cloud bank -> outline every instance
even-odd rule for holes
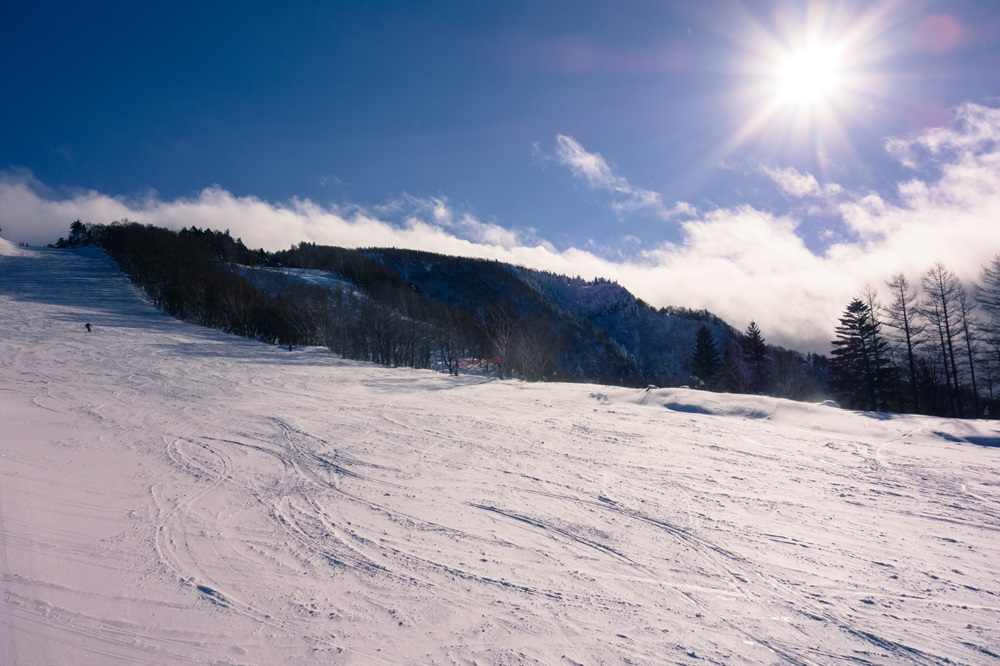
[[[963,280],[975,280],[982,265],[1000,251],[1000,109],[968,104],[955,110],[952,125],[889,141],[885,148],[914,174],[890,192],[848,191],[836,186],[820,187],[812,175],[773,167],[764,170],[788,198],[824,197],[853,236],[816,253],[807,247],[799,232],[800,219],[742,205],[700,213],[680,205],[691,218],[679,223],[682,233],[680,241],[639,251],[626,260],[617,262],[578,248],[556,248],[531,230],[512,230],[455,210],[446,199],[403,198],[381,208],[323,206],[304,198],[274,203],[209,186],[192,197],[164,200],[153,193],[137,198],[119,197],[93,191],[56,192],[23,171],[0,174],[0,228],[5,239],[44,245],[65,234],[71,221],[108,222],[125,218],[176,229],[189,225],[229,230],[250,246],[277,251],[302,241],[351,247],[392,246],[500,260],[565,274],[615,279],[651,304],[707,308],[739,328],[756,319],[770,342],[804,350],[827,352],[837,320],[849,300],[867,281],[879,287],[894,271],[904,271],[914,283],[933,262],[941,260]],[[598,154],[588,152],[570,136],[557,136],[557,159],[588,186],[609,193],[622,214],[642,208],[671,212],[657,193],[633,187]]]

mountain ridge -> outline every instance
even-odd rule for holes
[[[677,386],[689,384],[716,390],[745,391],[748,383],[741,333],[715,315],[676,308],[654,309],[619,284],[603,279],[585,280],[538,271],[493,260],[466,258],[398,248],[343,248],[305,243],[274,253],[250,249],[226,233],[187,227],[177,232],[126,221],[109,225],[72,224],[69,238],[56,244],[69,247],[90,243],[103,247],[129,277],[172,315],[239,334],[285,344],[319,344],[342,356],[389,365],[438,368],[455,375],[469,359],[495,359],[489,370],[502,377],[517,377],[533,381],[584,381],[629,386]],[[810,399],[823,397],[822,365],[816,356],[768,346],[778,375],[769,386],[756,388],[779,396]],[[294,274],[277,290],[277,283],[253,278],[256,268],[320,270],[337,277],[324,285],[297,283]],[[699,332],[718,358],[712,369],[694,368],[693,357]],[[352,285],[350,289],[337,287],[337,281]]]

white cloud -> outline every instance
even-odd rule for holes
[[[664,219],[670,219],[677,216],[694,214],[694,207],[682,201],[671,207],[664,206],[660,193],[632,186],[627,179],[615,172],[601,154],[586,151],[582,145],[572,137],[559,134],[556,138],[556,160],[593,189],[609,193],[612,198],[610,208],[620,217],[642,210],[650,211]]]
[[[353,247],[402,247],[470,257],[494,258],[514,263],[594,276],[613,273],[612,266],[592,254],[572,249],[559,252],[532,230],[514,230],[480,220],[470,213],[456,211],[446,199],[405,196],[371,209],[356,206],[326,207],[304,198],[275,203],[250,196],[237,196],[217,186],[206,188],[194,196],[165,201],[154,193],[138,198],[116,197],[92,191],[55,192],[23,171],[0,173],[0,227],[6,240],[46,245],[67,234],[70,223],[78,218],[86,222],[108,223],[125,218],[177,230],[183,227],[228,229],[252,248],[262,247],[273,252],[303,242]],[[389,217],[400,218],[400,222],[387,221]]]
[[[669,244],[647,253],[646,265],[623,267],[629,274],[622,282],[627,286],[643,285],[635,291],[649,302],[659,305],[671,303],[708,308],[742,330],[752,319],[758,322],[771,342],[797,347],[824,348],[841,309],[857,286],[854,278],[823,258],[813,254],[796,233],[797,221],[745,207],[715,211],[702,218],[684,223],[684,242]]]
[[[682,201],[676,202],[673,207],[666,212],[669,217],[684,216],[692,217],[697,215],[697,209],[692,204]]]
[[[951,126],[930,128],[915,138],[895,138],[888,141],[886,146],[888,151],[907,167],[914,169],[928,162],[928,156],[936,160],[960,159],[974,155],[992,154],[996,157],[1000,133],[1000,109],[969,103],[958,107],[954,113],[954,121]]]
[[[109,222],[123,217],[176,229],[186,225],[229,230],[252,247],[280,250],[301,241],[350,247],[397,246],[463,256],[491,258],[564,274],[616,279],[638,296],[657,306],[674,305],[710,309],[740,329],[754,318],[770,342],[825,352],[840,314],[853,294],[868,281],[878,286],[900,269],[914,282],[935,261],[941,260],[964,280],[975,280],[982,265],[1000,251],[1000,129],[1000,111],[969,104],[958,109],[954,126],[932,130],[908,140],[893,140],[888,147],[893,154],[934,175],[899,183],[894,193],[838,191],[834,208],[855,235],[855,240],[836,242],[820,255],[808,249],[799,234],[799,220],[742,206],[718,209],[681,223],[681,240],[640,252],[634,239],[626,242],[633,254],[615,261],[582,248],[557,249],[530,230],[513,230],[455,209],[446,199],[405,197],[379,208],[327,207],[300,198],[274,204],[254,197],[238,197],[216,186],[190,197],[164,201],[154,193],[137,198],[114,197],[92,191],[54,192],[22,171],[0,175],[0,225],[7,240],[46,244],[65,234],[71,221]],[[599,155],[588,153],[568,136],[563,143],[566,158],[586,181],[627,200],[659,202],[639,195]],[[778,169],[777,177],[804,184],[800,191],[813,191],[807,174]]]
[[[446,197],[417,197],[410,195],[403,195],[386,204],[367,209],[358,207],[357,212],[365,211],[367,215],[382,216],[391,218],[402,217],[405,226],[413,230],[422,229],[429,233],[432,228],[438,228],[474,244],[481,244],[486,246],[509,249],[530,244],[544,243],[533,229],[510,229],[493,222],[483,222],[470,212],[457,210]]]
[[[793,168],[762,167],[761,171],[776,183],[781,191],[790,196],[797,198],[803,198],[820,195],[822,190],[816,178],[811,174],[804,174]]]
[[[591,187],[613,191],[627,191],[629,187],[627,181],[622,177],[614,173],[603,157],[598,153],[588,153],[581,144],[571,137],[564,135],[556,135],[557,147],[556,154],[561,163],[569,168],[577,176],[586,180]]]

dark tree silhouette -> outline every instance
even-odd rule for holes
[[[762,394],[768,390],[770,382],[770,359],[767,346],[760,330],[755,321],[751,321],[747,328],[742,340],[742,351],[743,359],[747,369],[747,389],[748,393]]]
[[[697,331],[691,366],[692,375],[702,383],[703,387],[709,390],[715,390],[721,369],[721,361],[711,331],[707,325],[702,325]]]
[[[845,406],[864,410],[883,411],[889,407],[891,393],[890,389],[891,377],[888,361],[888,346],[880,330],[880,323],[874,316],[868,305],[861,298],[855,298],[847,307],[836,330],[838,337],[832,342],[833,348],[829,365],[831,374],[831,387]]]

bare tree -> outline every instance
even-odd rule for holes
[[[557,365],[557,351],[553,346],[553,342],[542,322],[536,319],[522,322],[518,325],[508,347],[508,351],[511,357],[511,366],[519,371],[520,376],[529,381],[540,381],[550,376]]]
[[[438,315],[436,322],[436,329],[435,342],[438,356],[450,374],[457,376],[459,372],[459,362],[466,351],[466,342],[468,326],[464,316],[454,307],[445,306]]]
[[[900,351],[904,350],[909,374],[913,411],[920,411],[915,349],[920,342],[924,327],[917,318],[918,310],[916,305],[918,296],[913,290],[902,272],[896,272],[887,284],[893,294],[893,301],[886,309],[887,325],[896,332],[891,338]]]
[[[510,376],[511,366],[510,352],[512,351],[511,346],[517,327],[517,321],[513,313],[512,306],[508,303],[501,303],[491,306],[487,311],[479,313],[479,325],[493,348],[493,352],[501,359],[498,364],[498,373],[502,379]]]
[[[743,360],[742,336],[741,339],[728,342],[724,347],[722,363],[723,385],[723,391],[734,393],[748,393],[748,385],[747,372]]]
[[[960,396],[960,386],[955,359],[954,342],[957,325],[958,291],[960,284],[956,276],[940,262],[936,262],[923,276],[922,283],[924,294],[921,311],[929,324],[936,333],[940,345],[938,349],[941,356],[952,412],[960,418],[964,416]]]
[[[974,287],[974,294],[977,302],[986,316],[985,329],[987,339],[991,341],[1000,341],[1000,252],[988,264],[982,267],[980,275],[980,283]]]
[[[977,417],[980,413],[980,407],[976,375],[975,346],[976,348],[975,324],[972,314],[976,305],[973,299],[969,298],[966,290],[960,282],[956,288],[957,297],[958,323],[967,354],[968,367],[971,386],[974,412]]]

